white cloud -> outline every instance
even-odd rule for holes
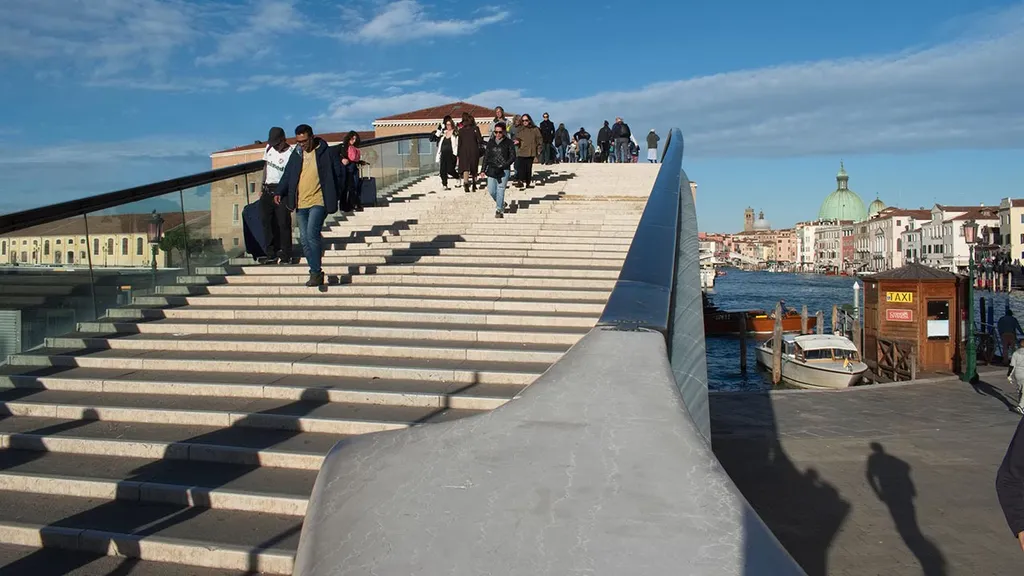
[[[270,54],[274,46],[273,40],[287,33],[302,29],[305,25],[305,17],[295,8],[295,0],[260,0],[250,9],[250,15],[242,21],[235,30],[220,36],[216,50],[211,54],[196,58],[197,65],[214,66],[245,59],[253,61],[266,57]]]
[[[191,14],[195,8],[184,0],[97,0],[71,2],[67,0],[33,0],[29,2],[5,2],[0,14],[0,55],[10,63],[21,62],[32,63],[48,59],[85,67],[95,76],[104,76],[141,68],[159,69],[165,66],[172,53],[193,41],[197,34]]]
[[[759,157],[968,148],[1024,148],[1024,114],[1020,113],[1024,83],[1024,5],[987,18],[999,24],[983,32],[974,27],[968,37],[929,48],[873,57],[800,63],[692,78],[600,93],[584,98],[558,100],[514,90],[499,89],[470,95],[425,91],[382,97],[345,97],[335,100],[323,117],[334,126],[365,125],[378,116],[464,99],[487,107],[499,104],[514,112],[550,112],[553,120],[577,129],[582,124],[595,134],[602,120],[623,115],[637,133],[677,126],[683,130],[689,155],[729,157],[750,156]]]
[[[469,35],[486,26],[501,22],[509,16],[508,12],[491,8],[487,8],[488,15],[466,20],[449,19],[445,20],[436,20],[429,17],[421,4],[416,0],[398,0],[387,5],[369,21],[363,22],[357,31],[346,37],[352,41],[396,43],[433,37]]]
[[[79,164],[92,166],[103,165],[114,168],[118,163],[129,160],[157,160],[202,158],[208,162],[210,151],[215,150],[225,144],[186,136],[162,135],[153,135],[145,137],[118,141],[100,142],[69,142],[45,146],[22,147],[0,146],[0,165],[60,165]]]

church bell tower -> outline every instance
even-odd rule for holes
[[[750,232],[754,230],[754,224],[755,220],[754,213],[754,209],[750,207],[746,207],[744,215],[744,232]]]

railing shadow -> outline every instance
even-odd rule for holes
[[[711,394],[710,401],[712,444],[716,456],[733,481],[761,519],[809,576],[827,576],[829,550],[851,509],[851,504],[815,468],[799,469],[788,456],[782,444],[770,393]],[[758,555],[748,550],[746,574],[758,575]]]

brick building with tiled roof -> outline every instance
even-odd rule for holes
[[[395,135],[420,133],[432,130],[439,124],[445,116],[450,116],[458,122],[463,112],[468,112],[476,119],[483,132],[488,132],[493,113],[493,108],[488,108],[474,104],[460,101],[384,117],[373,121],[374,133],[379,137]],[[511,114],[506,111],[506,115],[511,119]]]

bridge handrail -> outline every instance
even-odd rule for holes
[[[511,575],[560,575],[584,571],[600,574],[689,574],[701,576],[805,575],[736,488],[713,454],[706,433],[707,395],[696,217],[688,182],[681,170],[683,141],[679,129],[671,131],[664,162],[618,282],[599,324],[516,399],[491,412],[454,421],[349,438],[336,445],[325,459],[309,502],[293,575],[300,576],[384,574]]]
[[[263,159],[245,163],[115,191],[12,213],[0,215],[0,235],[8,234],[34,226],[46,224],[73,217],[153,198],[173,192],[207,184],[233,177],[262,171],[264,164]],[[425,138],[429,137],[430,133],[397,135],[368,139],[361,142],[361,147],[410,139]]]

